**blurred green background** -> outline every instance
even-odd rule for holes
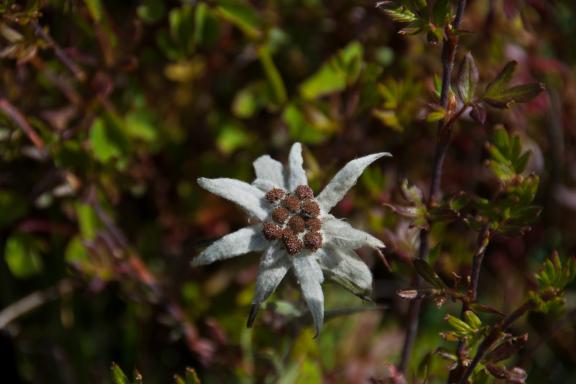
[[[406,261],[414,255],[418,232],[382,204],[400,202],[399,185],[406,178],[426,191],[434,149],[435,124],[426,121],[427,103],[434,101],[434,84],[441,71],[439,45],[423,36],[398,35],[401,27],[378,9],[373,1],[319,0],[220,1],[4,0],[0,5],[0,351],[3,383],[108,383],[112,361],[130,373],[136,368],[149,383],[166,383],[189,367],[195,368],[204,383],[383,383],[394,371],[403,342],[407,305],[395,292],[410,285],[412,271]],[[542,178],[537,204],[545,208],[540,219],[524,237],[498,237],[489,248],[481,281],[480,300],[508,312],[517,306],[533,283],[532,274],[553,249],[572,256],[576,243],[574,213],[576,206],[576,49],[576,4],[571,0],[469,0],[458,59],[469,50],[476,57],[482,82],[492,78],[509,59],[519,61],[515,82],[543,81],[549,90],[531,102],[506,111],[490,110],[484,128],[466,118],[457,128],[446,162],[442,188],[446,194],[465,190],[488,196],[494,184],[482,161],[487,158],[483,146],[497,123],[520,135],[524,146],[534,152],[529,168]],[[198,188],[196,177],[229,177],[252,181],[252,160],[265,153],[284,161],[294,140],[304,143],[305,168],[316,193],[347,160],[374,152],[389,151],[395,156],[371,166],[335,212],[385,241],[392,268],[389,272],[372,252],[359,252],[374,272],[374,304],[367,304],[336,285],[325,284],[327,323],[317,340],[303,313],[305,306],[293,281],[284,281],[251,330],[244,328],[257,269],[257,254],[193,270],[188,262],[211,241],[245,225],[245,218],[238,208]],[[572,286],[564,314],[531,315],[517,324],[517,333],[530,332],[529,344],[514,363],[527,369],[530,383],[576,382],[576,298]],[[423,361],[429,361],[429,382],[444,382],[449,363],[430,353],[440,346],[453,351],[455,345],[438,337],[446,328],[445,313],[458,314],[460,305],[449,303],[440,308],[426,303],[409,376],[411,381]],[[432,263],[446,278],[469,271],[474,235],[465,226],[434,226]]]

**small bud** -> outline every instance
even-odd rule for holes
[[[413,300],[411,299],[416,299],[418,296],[418,291],[416,290],[401,290],[397,292],[398,296],[404,299]]]
[[[285,228],[282,230],[282,234],[281,236],[283,240],[291,238],[296,236],[294,232],[289,228]]]
[[[272,216],[273,220],[280,224],[283,224],[287,219],[289,215],[289,213],[285,208],[279,207],[280,208],[275,208],[272,212]]]
[[[293,255],[297,254],[303,250],[304,246],[302,242],[296,235],[292,234],[292,235],[283,236],[283,242],[288,254]]]
[[[318,203],[317,203],[313,200],[310,199],[303,202],[302,201],[301,207],[302,211],[307,215],[314,218],[318,216],[320,212],[320,209]]]
[[[271,240],[275,240],[280,238],[282,234],[282,228],[281,228],[277,225],[271,222],[265,222],[263,225],[263,229],[262,231],[266,239]]]
[[[296,188],[294,192],[297,197],[301,200],[310,199],[314,197],[313,191],[312,190],[309,186],[305,185],[301,185]]]
[[[270,203],[274,203],[280,200],[285,196],[285,192],[281,189],[277,188],[272,189],[266,193],[265,197]]]
[[[287,195],[282,202],[282,206],[288,210],[289,211],[294,213],[298,211],[300,203],[298,199],[294,196],[290,195]]]
[[[309,231],[316,232],[320,230],[321,228],[321,220],[315,217],[310,217],[312,218],[308,218],[305,222],[305,228],[309,230]]]
[[[322,235],[318,232],[307,232],[304,237],[304,244],[308,250],[316,251],[322,247],[323,240]]]
[[[288,225],[292,230],[295,233],[300,233],[304,231],[305,227],[305,223],[304,219],[300,216],[295,215],[291,217],[288,221]]]

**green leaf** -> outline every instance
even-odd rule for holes
[[[140,5],[137,9],[137,13],[140,19],[147,23],[154,23],[160,20],[165,14],[165,8],[163,0],[143,0]]]
[[[284,122],[288,127],[292,139],[308,143],[319,143],[327,139],[335,130],[334,123],[319,110],[310,105],[301,106],[295,103],[290,103],[283,112],[282,118]]]
[[[191,368],[186,368],[185,380],[185,384],[200,384],[200,381],[195,370]]]
[[[542,269],[534,275],[539,284],[539,291],[544,292],[551,288],[559,292],[564,290],[567,285],[575,279],[576,275],[576,263],[573,257],[568,257],[564,263],[557,252],[554,252],[551,257],[545,261]]]
[[[473,312],[469,310],[465,311],[464,315],[466,319],[466,321],[471,327],[475,329],[479,329],[482,325],[482,323],[479,317]]]
[[[232,103],[232,113],[239,118],[249,118],[251,117],[260,110],[265,107],[269,109],[275,110],[277,106],[276,107],[275,97],[265,81],[257,81],[248,85],[237,92]]]
[[[479,75],[473,56],[469,53],[467,53],[461,63],[459,69],[456,81],[456,92],[460,99],[464,103],[468,103],[473,101],[477,83],[478,83]]]
[[[151,112],[144,110],[137,110],[127,114],[125,118],[125,125],[128,136],[134,139],[139,139],[147,143],[154,143],[158,138],[158,133],[156,125],[153,121],[153,116]]]
[[[542,83],[533,83],[529,84],[519,85],[500,91],[502,92],[488,96],[484,95],[484,101],[490,105],[499,108],[507,108],[516,103],[522,103],[530,101],[541,93],[545,88]]]
[[[26,213],[28,209],[28,204],[25,198],[21,195],[5,190],[0,190],[0,228],[4,228],[10,225],[14,222],[22,218]]]
[[[12,235],[7,241],[5,247],[5,260],[9,270],[15,278],[27,278],[42,272],[43,268],[43,263],[40,253],[42,249],[42,244],[34,237],[26,235]]]
[[[204,2],[199,2],[196,7],[194,17],[194,28],[193,37],[194,45],[200,45],[204,40],[204,33],[207,17],[209,10],[208,6]]]
[[[444,119],[446,115],[446,111],[442,108],[439,108],[428,113],[426,117],[426,121],[429,122],[434,122],[439,121]]]
[[[495,308],[487,305],[476,303],[470,303],[469,306],[471,309],[477,312],[482,312],[491,314],[496,315],[500,317],[504,317],[505,316],[502,312]]]
[[[525,170],[529,160],[531,156],[531,151],[527,151],[514,161],[514,167],[516,171],[516,173],[521,174]]]
[[[80,229],[80,233],[85,240],[90,240],[94,239],[97,233],[98,229],[100,225],[100,221],[92,206],[88,204],[80,203],[76,203],[75,206],[78,223]]]
[[[387,46],[383,46],[378,48],[375,52],[375,58],[378,63],[383,66],[389,66],[394,61],[395,55],[395,51],[391,48]]]
[[[508,149],[510,146],[510,139],[509,135],[507,131],[504,127],[500,126],[495,129],[493,136],[493,141],[496,146],[500,149],[506,151],[504,156],[508,157],[509,155]]]
[[[190,6],[185,5],[179,8],[175,8],[171,10],[169,15],[170,35],[177,48],[179,49],[179,56],[184,58],[190,55],[194,52],[195,41],[194,40],[195,36],[194,34],[195,30],[193,8]]]
[[[395,8],[384,8],[383,11],[396,22],[407,23],[413,22],[418,20],[418,17],[412,11],[405,7],[399,7]]]
[[[410,185],[407,179],[402,180],[401,188],[402,194],[405,199],[410,202],[417,206],[420,206],[424,205],[423,200],[423,194],[421,190],[415,185]]]
[[[255,38],[261,37],[263,33],[263,24],[261,18],[253,8],[243,2],[232,0],[228,0],[224,1],[218,1],[217,13],[223,18],[236,26],[245,33],[248,37]]]
[[[528,339],[528,333],[520,336],[508,338],[501,343],[492,350],[486,355],[485,360],[491,362],[499,362],[507,359],[511,357],[525,347],[527,343]]]
[[[544,85],[541,83],[534,83],[508,87],[517,63],[512,61],[507,63],[493,81],[488,84],[483,96],[483,100],[490,105],[499,108],[507,108],[516,103],[525,102],[529,101],[535,97],[545,89]]]
[[[303,98],[308,99],[312,99],[316,98],[344,90],[348,86],[354,83],[358,79],[363,62],[363,47],[359,42],[353,41],[322,65],[319,70],[300,85],[299,91]]]
[[[446,284],[443,281],[426,261],[418,259],[413,260],[413,264],[418,275],[422,277],[426,281],[436,288],[444,289],[448,288]]]
[[[497,75],[488,85],[484,93],[484,97],[486,98],[496,97],[505,90],[509,83],[516,68],[517,62],[515,61],[509,61],[504,67]]]
[[[199,46],[212,46],[218,40],[219,20],[215,14],[205,2],[197,2],[194,14],[194,28],[192,40],[195,48]]]
[[[252,141],[250,136],[243,127],[242,125],[233,121],[227,121],[222,125],[220,130],[216,139],[216,143],[219,149],[225,154],[230,154],[238,149],[249,145]]]
[[[451,13],[451,0],[436,0],[433,7],[432,14],[432,23],[443,28],[447,24],[450,19]]]
[[[460,319],[457,318],[451,315],[446,315],[445,320],[461,335],[470,335],[474,333],[475,331],[470,325]]]
[[[84,245],[80,236],[76,236],[69,241],[65,251],[65,260],[69,263],[80,265],[85,265],[89,263],[89,256]]]
[[[257,103],[256,98],[252,90],[248,88],[244,88],[237,93],[234,99],[232,106],[232,110],[235,116],[242,118],[248,118],[252,116],[255,112],[257,108]]]
[[[100,0],[84,0],[84,1],[91,16],[94,20],[96,22],[100,22],[102,18],[103,13],[103,9],[102,4]]]
[[[391,110],[374,109],[371,114],[377,119],[384,125],[388,127],[397,132],[403,132],[404,128],[401,124],[395,111]]]
[[[272,58],[270,50],[268,46],[263,46],[258,49],[258,54],[261,64],[264,69],[267,78],[275,96],[275,100],[277,104],[284,104],[287,99],[287,95],[285,86],[281,76]]]
[[[111,124],[108,124],[103,118],[97,118],[94,121],[90,130],[90,144],[94,155],[96,159],[103,163],[106,163],[113,159],[121,158],[125,148],[125,139],[119,130]]]
[[[112,375],[112,377],[114,384],[131,384],[128,378],[122,370],[116,363],[112,363],[111,369]]]
[[[501,163],[508,164],[509,160],[507,156],[502,153],[500,149],[496,146],[491,144],[487,144],[486,148],[490,155],[496,162]],[[508,149],[507,147],[506,150]]]

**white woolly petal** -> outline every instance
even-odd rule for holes
[[[372,289],[372,275],[370,270],[366,264],[351,250],[328,245],[318,251],[318,261],[326,277],[327,278],[341,285],[356,295],[365,298],[370,296]]]
[[[265,192],[267,192],[274,188],[278,187],[275,183],[271,181],[266,179],[262,179],[258,178],[259,179],[255,179],[252,183],[253,186]]]
[[[261,251],[265,249],[269,246],[269,242],[263,236],[260,225],[253,225],[255,226],[246,227],[227,235],[216,241],[209,246],[197,257],[192,260],[192,266],[197,266],[209,264],[215,261],[222,260],[254,251]]]
[[[281,248],[279,244],[274,244],[267,249],[261,260],[257,279],[255,292],[247,322],[249,329],[253,325],[260,307],[260,304],[271,295],[285,276],[291,265],[286,253]]]
[[[301,255],[293,258],[292,262],[294,267],[294,272],[301,289],[303,295],[312,316],[316,334],[317,336],[323,323],[324,311],[324,298],[321,286],[323,279],[322,271],[315,258],[309,255]]]
[[[321,208],[326,212],[328,212],[341,200],[351,187],[355,185],[358,178],[362,174],[366,167],[376,160],[384,156],[392,156],[388,153],[384,152],[370,155],[350,161],[336,174],[322,192],[317,196],[317,200]]]
[[[289,191],[293,191],[297,186],[302,185],[307,185],[307,177],[303,167],[302,148],[300,143],[295,143],[291,148],[289,156],[288,169],[288,187]]]
[[[263,221],[268,215],[266,207],[265,193],[259,189],[249,184],[236,179],[222,178],[215,179],[199,178],[197,181],[200,186],[212,193],[234,202],[245,210],[249,214]]]
[[[253,162],[253,165],[257,179],[267,180],[273,183],[277,187],[284,189],[286,189],[283,166],[279,161],[272,159],[269,155],[261,156]]]
[[[325,242],[334,244],[336,246],[351,249],[357,249],[366,246],[374,248],[384,248],[385,246],[379,239],[363,231],[354,228],[349,224],[330,215],[322,216],[322,231],[325,237]]]
[[[279,246],[275,245],[268,248],[264,254],[261,260],[256,283],[256,288],[254,297],[252,303],[258,305],[269,297],[274,291],[286,274],[291,265],[289,259],[285,257],[285,253]]]

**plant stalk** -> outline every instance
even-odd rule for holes
[[[440,98],[440,105],[444,108],[448,107],[448,99],[452,74],[455,58],[456,49],[458,44],[458,36],[453,31],[458,31],[466,5],[466,0],[459,0],[457,4],[455,16],[450,28],[447,28],[445,39],[444,37],[441,57],[442,61],[442,78]],[[441,189],[441,180],[444,161],[446,153],[450,140],[452,124],[445,124],[443,120],[438,123],[437,140],[432,171],[432,177],[429,190],[428,198],[426,204],[429,209],[433,205]],[[422,301],[420,297],[411,302],[408,318],[408,325],[405,338],[398,370],[404,374],[406,373],[411,353],[418,329],[418,325]],[[419,232],[420,243],[417,258],[424,260],[427,258],[429,251],[429,230],[423,229]],[[421,278],[416,275],[415,284],[416,290],[421,284]]]
[[[470,285],[467,300],[462,301],[462,306],[460,318],[464,320],[465,313],[469,308],[469,303],[477,301],[480,273],[482,264],[486,251],[491,239],[491,233],[488,226],[484,226],[478,234],[476,249],[473,256],[472,267],[470,278]],[[448,383],[454,383],[458,381],[458,378],[462,373],[464,367],[462,357],[465,345],[462,341],[459,341],[457,347],[458,366],[450,372],[448,379]]]
[[[466,368],[458,383],[459,384],[464,384],[468,383],[468,380],[474,371],[474,370],[494,344],[499,338],[500,332],[504,331],[509,327],[517,320],[525,314],[536,307],[536,303],[533,299],[529,299],[499,323],[492,330],[484,339],[479,346],[476,354],[470,364]],[[553,292],[547,292],[542,294],[540,298],[545,302],[552,299],[557,295]]]

